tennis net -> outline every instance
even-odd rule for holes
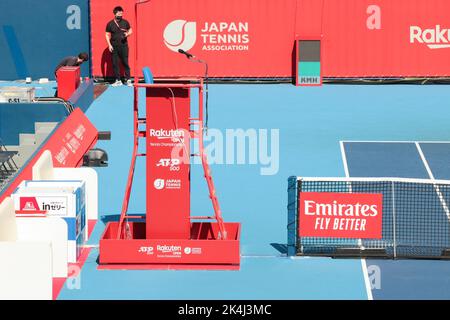
[[[441,180],[388,178],[310,178],[290,177],[288,183],[288,255],[313,255],[359,257],[415,258],[450,258],[450,181]],[[300,227],[299,200],[303,194],[308,192],[323,193],[347,193],[382,194],[382,237],[375,239],[334,238],[318,237],[302,237]]]

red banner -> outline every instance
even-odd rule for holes
[[[337,1],[329,0],[301,0],[303,4],[301,19],[296,32],[300,35],[323,31],[323,69],[325,77],[389,77],[450,76],[450,66],[448,59],[450,52],[450,0],[341,0]],[[318,2],[322,4],[322,19],[318,19],[316,14],[309,15],[310,10],[319,11]]]
[[[147,176],[147,230],[146,235],[148,239],[189,239],[190,235],[190,141],[189,137],[190,99],[189,90],[182,88],[174,88],[169,85],[164,88],[147,88],[146,111],[146,138],[147,148],[146,152]]]
[[[177,51],[183,49],[208,62],[209,66],[209,75],[213,77],[290,77],[292,73],[292,58],[294,42],[296,0],[229,0],[225,1],[191,0],[154,0],[138,6],[138,49],[139,69],[147,65],[156,77],[189,76],[203,76],[205,72],[204,65],[191,62]],[[124,16],[135,28],[133,0],[120,0],[113,3],[100,0],[91,0],[93,71],[94,75],[103,77],[112,74],[111,62],[105,39],[105,27],[107,22],[113,18],[112,10],[115,5],[122,5],[125,11]],[[129,40],[132,46],[134,39],[134,35]],[[134,56],[130,53],[130,60]]]
[[[369,239],[382,239],[382,194],[338,193],[301,192],[299,198],[299,233],[301,237],[353,238],[358,239],[362,238]]]
[[[241,0],[189,0],[153,0],[138,6],[138,27],[134,18],[134,0],[119,0],[113,3],[103,0],[91,0],[93,70],[94,76],[104,77],[112,74],[111,57],[105,41],[105,27],[107,22],[113,18],[112,10],[114,5],[122,5],[125,10],[125,17],[138,32],[138,67],[140,76],[142,67],[149,66],[155,77],[194,76],[204,76],[204,67],[200,64],[190,62],[178,53],[178,49],[186,50],[209,63],[209,77],[292,77],[294,73],[294,41],[295,37],[322,38],[323,77],[373,77],[450,76],[450,66],[447,62],[450,48],[450,2],[446,0]],[[134,34],[130,39],[131,48],[130,57],[131,63],[134,52]]]
[[[59,126],[56,130],[27,164],[23,167],[18,175],[11,184],[0,197],[0,203],[6,197],[10,195],[23,180],[32,180],[32,167],[40,157],[45,150],[49,150],[52,153],[53,167],[77,167],[81,165],[83,160],[83,155],[96,143],[98,135],[97,129],[93,125],[80,109],[76,108]]]

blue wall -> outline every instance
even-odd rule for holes
[[[5,145],[19,145],[19,133],[35,133],[35,122],[59,122],[66,118],[68,114],[63,104],[47,103],[31,103],[9,104],[0,103],[0,137]]]
[[[12,80],[23,79],[28,76],[35,79],[44,77],[54,79],[54,69],[65,56],[75,55],[83,51],[90,53],[89,38],[89,0],[47,0],[43,1],[29,0],[0,0],[0,80]],[[90,76],[90,64],[84,63],[81,70],[83,76]]]
[[[14,104],[0,103],[0,138],[5,145],[19,145],[19,133],[35,133],[35,122],[60,122],[68,116],[68,112],[62,103],[20,103]],[[92,79],[82,83],[69,99],[73,106],[80,108],[84,113],[90,106],[94,99],[94,83]]]

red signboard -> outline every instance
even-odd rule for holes
[[[201,64],[191,63],[178,53],[178,49],[186,50],[209,62],[209,77],[293,77],[295,72],[294,42],[296,36],[321,38],[322,59],[321,64],[323,77],[395,77],[418,76],[450,76],[450,65],[448,61],[450,46],[450,1],[446,0],[228,0],[155,0],[139,5],[138,26],[134,20],[134,0],[118,0],[113,3],[103,0],[91,0],[91,27],[94,76],[104,77],[112,74],[111,57],[105,41],[105,25],[113,17],[112,10],[115,5],[122,5],[125,10],[125,17],[138,32],[138,43],[139,73],[142,67],[149,66],[155,77],[203,76],[204,70]],[[134,53],[134,35],[129,38],[131,47],[130,61]]]
[[[190,233],[190,183],[189,179],[190,157],[189,121],[190,115],[190,100],[189,89],[171,87],[169,83],[167,88],[147,88],[146,112],[147,122],[146,136],[147,146],[147,211],[147,228],[146,235],[147,239],[189,239]],[[173,255],[172,251],[161,251],[161,255]]]
[[[183,49],[208,62],[209,66],[209,75],[215,77],[292,77],[292,58],[294,42],[296,0],[229,0],[225,1],[215,0],[154,0],[138,6],[138,45],[139,73],[144,66],[148,66],[156,77],[191,76],[204,76],[204,65],[190,62],[177,51]],[[113,17],[112,10],[115,5],[122,5],[125,11],[123,16],[136,28],[134,17],[134,0],[119,0],[113,3],[102,0],[91,0],[91,25],[93,60],[93,75],[103,77],[112,74],[111,60],[105,39],[105,25]],[[129,38],[131,47],[130,60],[133,56],[133,36]]]
[[[32,180],[32,167],[40,157],[45,150],[49,150],[52,153],[53,167],[77,167],[81,165],[83,160],[83,155],[96,143],[98,136],[98,131],[80,109],[76,108],[59,126],[56,130],[39,150],[20,172],[11,184],[0,197],[0,203],[6,197],[10,195],[23,180]]]
[[[299,198],[299,233],[301,237],[353,238],[356,239],[364,238],[369,239],[382,239],[382,194],[346,193],[301,192]]]
[[[301,35],[311,32],[321,32],[323,36],[323,69],[325,77],[371,77],[450,76],[450,64],[447,63],[450,52],[450,0],[363,0],[301,0],[303,10],[300,21],[297,25],[297,33]],[[322,18],[318,20],[316,14],[308,15],[313,10],[322,12]]]

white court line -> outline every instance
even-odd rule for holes
[[[340,143],[342,160],[343,160],[345,174],[347,179],[349,176],[349,172],[348,167],[345,150],[344,147],[344,143],[341,141]],[[361,249],[363,249],[362,240],[360,239],[358,239],[358,244]],[[350,183],[349,188],[351,194],[352,192],[352,187]]]
[[[344,141],[340,141],[341,156],[342,158],[344,167],[345,175],[348,179],[349,175],[347,160],[344,145]]]
[[[416,146],[419,154],[422,160],[427,172],[429,176],[432,180],[435,180],[434,176],[422,150],[419,143],[417,142],[416,141]],[[445,199],[442,193],[437,185],[434,186],[434,187],[437,193],[439,199],[448,219],[450,220],[450,211],[448,207]]]
[[[367,264],[365,259],[361,259],[361,263],[363,271],[364,276],[364,280],[367,294],[367,299],[369,300],[373,300],[373,296],[371,288],[371,286],[368,274]]]
[[[367,265],[365,259],[361,259],[361,265],[366,289],[367,299],[369,300],[373,300],[373,297],[370,283],[368,275]],[[347,160],[345,151],[344,144],[345,141],[340,141],[341,154],[346,178],[350,178],[349,173]],[[362,240],[357,241],[360,243],[361,241]]]
[[[450,141],[418,141],[418,143],[426,143],[430,144],[434,143],[439,144],[450,144]]]
[[[372,140],[345,140],[340,142],[345,143],[402,143],[406,144],[410,143],[414,143],[416,141],[390,141],[376,140],[378,141]]]
[[[424,143],[428,143],[433,144],[431,143],[442,144],[450,144],[450,141],[401,141],[403,140],[397,141],[386,141],[364,140],[344,140],[339,142],[344,143],[400,143],[406,144],[409,143],[417,143],[415,142]]]
[[[428,174],[430,178],[430,179],[435,180],[434,176],[428,163],[420,146],[419,142],[415,142],[416,147],[423,163]]]
[[[289,256],[288,258],[292,260],[298,260],[309,259],[316,258],[318,257],[306,256]]]

